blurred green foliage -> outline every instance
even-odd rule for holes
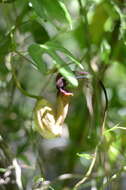
[[[126,106],[126,4],[125,0],[26,0],[1,0],[0,3],[0,190],[15,190],[44,189],[67,190],[71,189],[94,190],[125,190],[126,170]],[[68,83],[68,87],[74,94],[70,101],[69,112],[63,128],[63,136],[52,140],[44,139],[34,130],[33,117],[33,109],[36,101],[33,97],[42,96],[47,99],[55,105],[57,93],[55,81],[57,73],[61,73]],[[78,79],[74,76],[80,72],[88,72],[88,79]],[[105,111],[106,102],[104,89],[100,84],[101,81],[104,85],[107,93],[109,104]]]

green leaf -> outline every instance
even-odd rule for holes
[[[105,8],[105,6],[106,2],[101,2],[103,3],[98,4],[96,8],[95,9],[95,10],[92,20],[90,27],[90,32],[92,39],[92,40],[94,43],[98,43],[100,42],[102,37],[103,37],[104,29],[104,25],[106,21],[108,18],[108,14]]]
[[[113,5],[120,18],[121,24],[120,25],[120,29],[121,37],[125,37],[124,34],[125,36],[126,26],[126,17],[122,10],[118,7],[120,6],[115,5],[117,4],[113,2]]]
[[[78,86],[78,82],[76,78],[75,77],[75,76],[68,65],[55,53],[50,52],[50,54],[54,60],[54,63],[60,74],[66,78],[67,81],[68,79],[68,83],[69,82],[74,86],[76,86],[74,87]]]
[[[103,40],[101,44],[101,47],[100,52],[101,50],[100,54],[101,60],[107,64],[108,62],[109,64],[109,58],[111,51],[111,47],[107,40]]]
[[[0,79],[4,80],[6,76],[6,75],[8,72],[8,70],[5,64],[4,63],[5,58],[6,54],[7,54],[12,50],[11,47],[11,39],[9,35],[6,35],[0,34]]]
[[[4,80],[3,81],[5,80],[7,75],[9,71],[4,63],[4,61],[3,57],[0,56],[0,80]]]
[[[39,47],[41,46],[34,44],[30,46],[28,50],[30,55],[34,61],[34,65],[38,68],[39,71],[45,74],[47,73],[47,67],[45,63],[44,63],[42,59],[42,55],[44,52],[42,48]]]
[[[0,173],[5,173],[7,169],[3,168],[0,168]]]
[[[35,176],[34,179],[35,184],[36,183],[45,181],[43,180],[45,179],[39,176]]]
[[[69,24],[71,29],[72,29],[72,22],[71,17],[64,3],[60,1],[59,0],[60,5],[62,8],[64,12],[66,19]]]
[[[84,69],[83,65],[73,56],[71,52],[70,52],[66,49],[58,44],[59,43],[51,42],[47,42],[46,44],[48,45],[50,49],[54,49],[55,51],[59,51],[64,53],[65,55],[69,57],[70,60],[71,58],[71,62],[72,61],[82,69]]]
[[[35,11],[41,18],[46,19],[46,14],[45,9],[43,5],[43,0],[42,1],[38,0],[30,0],[30,2],[31,2],[33,7],[35,10]]]
[[[94,157],[92,155],[85,153],[80,153],[82,154],[78,153],[77,154],[78,156],[82,158],[84,158],[88,160],[92,159]]]
[[[5,36],[6,35],[0,35],[0,55],[6,55],[11,49],[11,37],[9,35]]]
[[[72,23],[70,15],[68,11],[63,2],[61,2],[57,0],[30,0],[31,4],[32,2],[33,8],[34,8],[36,12],[41,18],[46,19],[52,22],[57,21],[60,23],[58,24],[64,24],[68,23],[70,26],[71,28],[72,24]]]
[[[55,190],[53,187],[49,186],[49,189],[51,190]]]
[[[120,152],[119,149],[118,144],[115,142],[113,142],[110,146],[108,150],[108,154],[111,161],[116,161],[117,158]]]
[[[31,167],[31,164],[27,156],[21,153],[22,154],[19,154],[18,158],[24,162],[24,163],[28,165],[28,167]]]
[[[93,16],[91,20],[90,28],[90,32],[92,39],[93,42],[95,43],[99,43],[104,36],[105,32],[108,31],[112,31],[113,29],[114,24],[115,26],[115,21],[117,21],[119,17],[118,16],[117,11],[116,11],[112,2],[113,1],[101,1],[101,2],[97,4],[97,5],[93,11],[94,12]]]
[[[59,73],[66,78],[66,80],[74,86],[78,86],[78,82],[73,72],[68,64],[64,62],[64,60],[58,55],[56,51],[59,50],[61,52],[65,53],[65,55],[69,57],[72,61],[75,65],[76,64],[82,68],[82,66],[77,60],[69,51],[62,47],[57,44],[56,44],[49,42],[43,45],[34,44],[30,46],[28,50],[30,55],[35,62],[35,64],[39,71],[45,73],[47,72],[47,68],[45,69],[46,66],[42,59],[42,54],[46,53],[47,54],[53,59],[53,63],[55,68],[57,69]]]

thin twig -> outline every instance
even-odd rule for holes
[[[96,147],[92,161],[88,170],[84,177],[75,185],[73,190],[77,190],[79,186],[83,184],[89,177],[91,174],[95,164],[97,156],[98,151],[98,147],[99,145],[96,146]]]
[[[47,189],[48,188],[50,187],[59,181],[63,181],[69,179],[74,179],[72,178],[77,179],[82,177],[82,175],[69,173],[64,173],[66,174],[63,174],[55,178],[53,179],[55,180],[49,181],[48,180],[48,184],[45,184]],[[46,182],[46,181],[45,180],[45,182]],[[44,184],[43,185],[44,187]]]

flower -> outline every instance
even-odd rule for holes
[[[35,127],[38,132],[45,138],[54,138],[62,135],[62,127],[65,119],[67,115],[68,111],[70,96],[74,95],[66,89],[66,80],[60,75],[58,75],[56,79],[56,86],[58,90],[57,97],[56,108],[55,108],[45,99],[41,99],[37,101],[34,110],[34,115]]]

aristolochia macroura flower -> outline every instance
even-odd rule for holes
[[[57,97],[56,108],[55,108],[45,99],[41,99],[37,101],[34,110],[34,116],[35,126],[38,132],[45,138],[54,138],[58,136],[61,136],[62,132],[62,126],[66,117],[68,112],[69,102],[70,96],[74,95],[66,89],[66,80],[60,75],[58,75],[56,79],[56,86],[58,90]]]

